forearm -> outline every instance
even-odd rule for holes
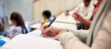
[[[80,21],[83,23],[88,27],[90,27],[91,23],[91,21],[83,18],[84,19]]]
[[[66,32],[68,33],[65,33],[62,35],[61,36],[59,39],[64,46],[65,49],[90,49],[87,45],[83,44],[80,40],[71,33],[70,32]]]

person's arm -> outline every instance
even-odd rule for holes
[[[76,13],[72,14],[77,16],[73,16],[75,19],[83,23],[88,27],[90,27],[91,23],[91,21],[87,19],[84,19],[80,14]]]
[[[65,32],[59,37],[59,39],[66,49],[111,49],[111,22],[110,21],[111,21],[111,19],[110,19],[111,17],[107,18],[105,21],[102,22],[103,24],[100,26],[101,27],[100,30],[98,31],[98,33],[92,44],[91,48],[90,48],[81,42],[80,40],[78,40],[78,38],[76,38],[77,37],[72,34],[72,33],[65,33]],[[103,22],[104,22],[104,23]]]
[[[15,36],[23,33],[22,30],[22,28],[20,27],[10,27],[10,29],[8,35],[9,38],[13,38]]]
[[[91,21],[87,19],[83,19],[81,22],[83,23],[89,28],[91,24]]]
[[[84,15],[84,17],[77,13],[76,14],[79,19],[80,19],[82,20],[78,20],[83,23],[88,27],[90,27],[91,21],[92,20],[90,20],[93,14],[94,8],[93,4],[91,8],[89,11],[87,16],[85,17]]]
[[[101,29],[99,33],[92,46],[93,47],[89,47],[83,43],[75,36],[71,33],[67,32],[69,33],[63,33],[60,37],[59,39],[63,45],[65,49],[110,49],[111,48],[110,44],[111,46],[111,38],[110,40],[111,34],[110,36],[111,30],[110,32],[111,27],[110,29],[111,26],[107,26],[107,29],[106,27]],[[100,48],[100,46],[101,46],[101,47]]]
[[[71,33],[70,32],[66,32],[62,34],[59,39],[63,45],[64,48],[67,49],[90,49],[88,46],[83,43],[76,37]]]

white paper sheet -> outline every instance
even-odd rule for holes
[[[63,49],[59,41],[54,40],[53,38],[49,37],[46,38],[41,36],[41,32],[42,34],[41,30],[38,29],[25,35],[22,34],[17,36],[14,38],[9,42],[5,45],[4,44],[3,48],[8,49],[31,49],[29,48],[34,49],[55,49],[60,48],[58,49]],[[43,48],[42,46],[43,44]],[[38,46],[38,47],[37,48],[37,46]],[[52,48],[49,48],[50,47]]]
[[[39,37],[37,37],[30,35],[19,35],[14,38],[9,42],[2,47],[2,49],[63,49],[62,46],[59,41],[58,41],[51,39]]]

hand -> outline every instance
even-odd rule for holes
[[[11,38],[13,37],[9,34],[7,34],[8,39],[9,38]]]
[[[62,32],[58,32],[60,33],[54,37],[56,40],[59,40],[60,36],[64,34],[66,32],[60,31]]]
[[[82,22],[84,19],[81,15],[76,12],[73,14],[73,17],[78,21]]]
[[[41,25],[46,24],[43,22],[41,22]]]
[[[43,25],[41,29],[43,33],[43,36],[47,37],[48,36],[54,37],[59,34],[60,31],[61,33],[61,29],[51,26],[50,27],[45,29],[45,27],[49,26],[47,25]]]

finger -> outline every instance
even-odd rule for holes
[[[75,16],[74,19],[77,20],[77,16]]]
[[[66,32],[61,32],[53,38],[55,38],[55,40],[59,40],[60,36],[64,34]]]
[[[62,34],[60,33],[54,37],[56,39],[54,40],[59,40],[59,39]]]
[[[46,31],[48,36],[54,37],[56,34],[57,30],[55,29],[53,28],[55,27],[49,27],[51,28],[47,28]]]
[[[41,30],[44,34],[45,32],[45,27],[49,25],[42,25]]]
[[[82,17],[79,13],[75,12],[75,15],[77,15],[77,17]]]
[[[47,31],[47,35],[51,37],[54,37],[55,36],[53,32],[49,31],[48,33]]]
[[[48,27],[50,28],[46,28],[45,31],[46,33],[51,31],[52,29],[52,27]]]
[[[47,37],[47,34],[43,33],[43,36],[46,37]]]
[[[76,12],[73,14],[78,15],[78,13]]]
[[[46,26],[47,28],[48,24],[44,25],[42,25],[42,27],[44,30]]]
[[[58,35],[54,37],[55,40],[59,40],[59,35]]]

